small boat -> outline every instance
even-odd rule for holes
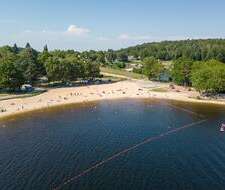
[[[220,132],[224,132],[225,130],[225,124],[222,124],[220,128]]]

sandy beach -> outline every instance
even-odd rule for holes
[[[164,92],[160,92],[154,91],[151,89],[162,88],[168,88],[169,84],[161,84],[156,82],[136,80],[127,80],[109,84],[94,85],[77,87],[59,88],[55,89],[51,89],[44,93],[36,96],[24,98],[20,98],[0,101],[0,109],[5,111],[0,112],[0,119],[5,117],[36,110],[40,109],[69,104],[87,102],[102,100],[116,99],[127,98],[153,98],[174,100],[190,102],[210,103],[215,104],[220,104],[225,105],[225,101],[215,100],[199,100],[195,98],[199,94],[195,91],[175,90],[171,90]]]

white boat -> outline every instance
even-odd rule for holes
[[[220,128],[220,132],[224,132],[225,130],[225,124],[222,124]]]

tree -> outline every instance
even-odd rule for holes
[[[12,49],[14,50],[12,51],[16,54],[19,53],[19,48],[18,48],[16,43],[15,43]]]
[[[221,61],[225,63],[224,54],[225,56],[225,40],[223,39],[207,39],[203,40],[189,40],[173,41],[169,41],[146,43],[139,45],[116,51],[114,52],[117,54],[124,53],[122,54],[132,55],[137,57],[141,57],[141,61],[148,57],[153,57],[157,59],[164,60],[175,60],[181,58],[179,57],[184,57],[188,59],[190,59],[194,61],[199,61],[212,59],[216,59]]]
[[[174,61],[172,69],[172,75],[173,81],[179,85],[191,86],[191,71],[193,63],[193,61],[185,58],[181,58],[175,61]]]
[[[45,65],[48,79],[51,81],[59,81],[66,82],[76,80],[80,77],[84,77],[84,71],[83,66],[79,59],[78,59],[73,56],[74,57],[61,58],[53,56],[54,57],[51,57],[47,60]]]
[[[163,70],[164,69],[162,64],[161,64],[159,60],[158,60],[153,57],[148,57],[150,58],[146,58],[142,61],[144,62],[143,67],[143,73],[147,76],[148,76],[149,79],[157,79]]]
[[[85,66],[86,60],[85,60],[81,58],[79,57],[81,56],[74,54],[73,54],[66,56],[66,58],[65,59],[72,64],[73,74],[74,75],[73,79],[81,78],[85,78],[86,73],[85,72],[85,68],[86,70]]]
[[[128,57],[126,53],[120,52],[122,53],[118,53],[117,56],[118,61],[123,62],[128,62]]]
[[[95,78],[100,76],[100,71],[99,64],[98,64],[94,62],[87,61],[86,63],[85,61],[85,65],[86,77],[91,79],[93,80]]]
[[[45,65],[46,67],[47,76],[50,82],[51,81],[60,81],[65,82],[73,79],[72,66],[69,62],[64,59],[61,59],[57,57],[53,57],[48,59]]]
[[[16,57],[14,56],[9,56],[11,57],[7,57],[7,59],[0,60],[0,87],[3,88],[8,88],[11,90],[15,91],[16,89],[20,89],[22,84],[24,83],[23,73],[22,72],[18,67],[16,63]]]
[[[104,52],[100,51],[97,55],[97,57],[96,62],[100,64],[104,65],[106,61],[105,60],[105,56]]]
[[[43,53],[48,53],[48,48],[47,44],[46,44],[43,49]]]
[[[2,59],[7,58],[14,55],[15,54],[10,46],[4,46],[0,48],[0,59]]]
[[[25,47],[26,49],[30,49],[31,47],[31,46],[28,42]]]
[[[225,65],[222,63],[218,61],[214,60],[211,60],[207,62],[199,62],[194,64],[192,73],[191,77],[193,86],[194,87],[200,92],[213,93],[225,92]]]
[[[18,60],[19,66],[23,71],[24,77],[26,81],[26,82],[31,84],[34,83],[41,74],[41,65],[38,63],[37,58],[37,54],[38,54],[35,50],[31,48],[30,44],[28,43],[26,46],[26,48],[22,50],[19,54],[19,58]]]
[[[46,76],[46,71],[45,66],[46,62],[51,55],[48,51],[48,48],[46,44],[43,49],[43,52],[38,54],[37,61],[38,62],[40,75],[44,76],[45,74]]]
[[[106,57],[107,61],[111,63],[115,61],[117,56],[116,55],[114,51],[110,49],[109,49],[107,53],[106,52]]]
[[[216,56],[216,60],[220,61],[221,62],[225,62],[225,53],[223,54],[224,53],[220,53]]]

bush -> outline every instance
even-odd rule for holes
[[[117,61],[118,62],[114,62],[112,65],[112,67],[116,69],[117,68],[122,69],[126,67],[126,64],[123,62]]]

